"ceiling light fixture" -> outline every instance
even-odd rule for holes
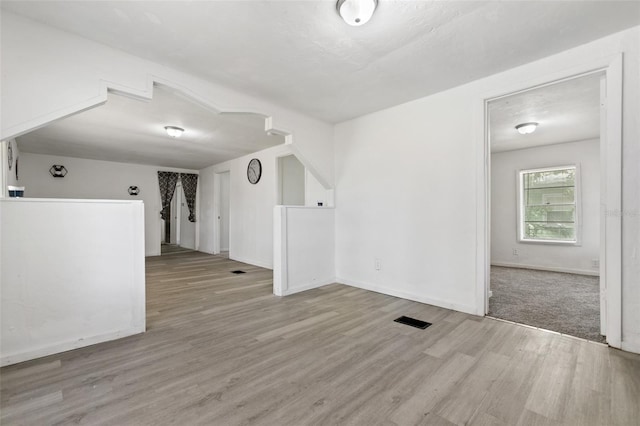
[[[364,24],[370,20],[377,6],[377,0],[338,0],[336,8],[339,14],[348,25],[355,26],[359,26]]]
[[[523,123],[516,126],[515,127],[515,128],[521,135],[529,134],[533,133],[536,129],[539,123],[535,122],[529,122],[527,123]]]
[[[176,138],[180,137],[184,131],[184,129],[176,126],[165,126],[164,128],[169,136]]]

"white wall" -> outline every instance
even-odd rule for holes
[[[220,250],[217,238],[219,231],[219,222],[217,218],[219,214],[219,205],[216,205],[215,198],[219,192],[219,178],[216,178],[213,167],[209,167],[199,171],[198,186],[201,196],[199,201],[198,234],[198,250],[206,253],[213,254]]]
[[[198,197],[196,193],[196,222],[192,222],[188,220],[190,214],[187,203],[182,184],[180,184],[176,189],[180,194],[178,199],[180,212],[180,246],[186,248],[195,250],[197,248],[196,241],[196,226],[198,218],[198,204],[197,206]],[[173,198],[176,199],[175,193]]]
[[[305,169],[305,206],[318,206],[318,203],[322,203],[322,206],[326,206],[335,207],[334,198],[334,189],[327,190],[322,185],[308,169]]]
[[[221,215],[221,174],[229,171],[229,255],[231,259],[271,269],[273,265],[273,209],[278,203],[278,159],[292,154],[291,145],[283,144],[200,170],[201,191],[203,203],[199,234],[199,250],[211,253],[221,250],[221,246],[216,246],[219,237],[220,225],[216,218]],[[309,171],[306,181],[305,192],[309,192],[309,185],[317,185],[312,189],[314,199],[325,200],[326,205],[333,205],[333,191],[324,189]],[[247,180],[247,165],[252,158],[258,158],[262,165],[262,175],[260,181],[254,185]],[[206,202],[209,195],[213,201],[211,205]],[[316,205],[314,200],[312,205]]]
[[[461,126],[460,123],[470,119],[472,109],[467,92],[457,89],[372,114],[337,125],[336,132],[336,273],[339,282],[466,312],[476,313],[475,286],[475,154],[470,126]],[[381,269],[375,270],[375,259],[380,259]]]
[[[286,205],[305,205],[305,169],[301,162],[293,155],[284,156],[279,158],[279,182],[280,200],[279,204]]]
[[[476,292],[476,282],[480,272],[476,257],[477,237],[483,225],[478,207],[478,174],[482,169],[478,159],[483,157],[482,135],[474,130],[482,128],[482,110],[478,108],[490,94],[509,93],[507,86],[522,89],[533,80],[551,81],[579,66],[624,52],[623,143],[623,212],[609,212],[622,215],[623,251],[622,259],[623,277],[623,349],[640,352],[640,218],[640,166],[640,54],[640,26],[565,52],[428,97],[339,124],[335,131],[336,191],[336,270],[338,281],[473,313],[482,313],[483,299]],[[381,259],[381,271],[374,270],[374,258]]]
[[[134,200],[143,200],[145,207],[145,252],[147,256],[160,255],[160,250],[162,221],[160,217],[161,204],[157,172],[159,170],[190,173],[198,173],[198,171],[154,166],[130,164],[26,153],[22,153],[20,161],[20,185],[25,187],[25,196],[39,198],[109,199]],[[63,164],[69,173],[63,178],[53,178],[48,170],[54,164]],[[135,197],[128,195],[128,188],[133,185],[138,186],[140,193]],[[191,234],[195,236],[195,224],[191,224]],[[201,201],[197,197],[196,210]],[[197,212],[195,220],[199,220]],[[188,227],[185,232],[189,232]]]
[[[0,142],[0,166],[0,198],[8,197],[8,186],[21,186],[16,176],[16,166],[19,155],[19,149],[15,140],[10,138],[9,140]],[[9,170],[9,147],[11,147],[12,152],[11,165]]]
[[[335,282],[335,243],[334,239],[335,221],[334,209],[325,207],[278,206],[274,207],[274,295],[283,296],[315,288]]]
[[[600,192],[599,139],[552,145],[534,148],[495,153],[491,155],[491,206],[491,263],[496,265],[522,267],[598,275],[598,268],[592,268],[592,260],[599,259],[600,251],[599,238]],[[531,169],[564,165],[580,165],[580,201],[582,217],[581,245],[559,245],[528,243],[519,243],[517,237],[518,171],[526,169]],[[512,254],[515,248],[517,255]]]
[[[290,154],[289,145],[280,145],[204,169],[200,173],[203,181],[213,179],[214,184],[206,183],[207,189],[220,190],[220,173],[229,172],[229,191],[230,195],[229,206],[230,213],[229,234],[229,255],[231,259],[267,268],[273,268],[273,209],[277,202],[278,183],[277,172],[278,157]],[[206,229],[204,221],[201,225],[200,232],[201,242],[207,247],[215,247],[214,242],[219,231],[219,225],[208,220]],[[247,178],[247,165],[252,158],[258,158],[262,165],[262,174],[259,182],[255,185],[250,183]],[[214,206],[213,215],[216,219],[220,211],[220,206]],[[219,196],[213,199],[220,200]]]
[[[221,199],[220,208],[220,251],[229,251],[230,213],[230,172],[220,174],[220,201]]]
[[[6,365],[143,332],[145,328],[145,300],[143,204],[139,201],[37,200],[39,199],[0,199],[0,244],[1,364]]]
[[[333,187],[333,126],[262,99],[250,96],[146,60],[2,10],[0,30],[0,40],[2,52],[0,141],[11,138],[83,109],[91,107],[107,100],[107,88],[145,98],[152,97],[154,81],[171,86],[200,102],[217,110],[253,112],[269,117],[266,128],[287,131],[305,166],[321,177],[327,187]]]

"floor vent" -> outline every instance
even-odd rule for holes
[[[240,270],[235,270],[230,272],[233,274],[244,274],[247,272]]]
[[[393,321],[396,322],[414,327],[421,329],[425,329],[433,324],[406,316],[402,316],[398,318]]]

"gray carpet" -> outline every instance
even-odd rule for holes
[[[490,299],[490,316],[554,331],[599,342],[606,341],[600,334],[599,287],[599,278],[591,276],[491,266],[491,288],[493,295]]]

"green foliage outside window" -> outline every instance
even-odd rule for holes
[[[575,186],[576,178],[576,167],[568,167],[561,169],[552,169],[527,172],[521,172],[522,207],[523,211],[521,227],[523,239],[533,240],[576,241],[576,190]]]

